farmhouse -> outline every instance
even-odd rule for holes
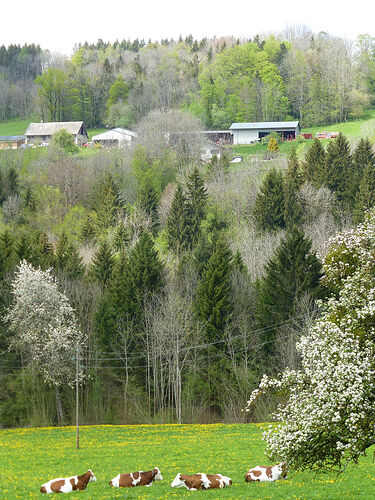
[[[132,131],[118,127],[114,129],[106,131],[100,134],[93,136],[92,139],[95,144],[100,144],[103,146],[115,146],[120,147],[129,144],[137,138],[137,134]]]
[[[25,136],[20,136],[16,135],[18,136],[0,136],[0,149],[16,149],[25,143]]]
[[[74,136],[74,140],[75,144],[80,145],[88,141],[88,136],[84,122],[80,121],[75,122],[62,122],[30,123],[25,133],[26,139],[26,144],[37,142],[50,142],[53,134],[63,129]]]
[[[282,140],[294,140],[300,134],[299,121],[286,121],[284,122],[263,122],[241,123],[233,123],[230,128],[230,130],[233,134],[233,144],[249,144],[259,141],[273,131],[281,134]]]

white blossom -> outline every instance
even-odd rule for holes
[[[296,468],[340,468],[350,461],[356,461],[375,441],[375,244],[375,212],[368,214],[366,222],[355,229],[337,236],[331,240],[326,260],[324,282],[337,291],[336,297],[331,297],[322,307],[322,314],[306,336],[302,337],[297,345],[301,356],[302,368],[297,372],[286,369],[277,380],[264,375],[258,388],[252,393],[247,406],[248,411],[261,394],[270,388],[288,392],[287,403],[279,406],[273,416],[277,421],[263,434],[267,444],[266,452],[272,459],[283,461]]]
[[[44,271],[40,269],[35,269],[24,260],[19,266],[12,287],[13,302],[5,318],[14,334],[10,347],[20,350],[24,356],[42,375],[46,382],[59,386],[64,383],[72,384],[75,377],[75,359],[77,346],[81,351],[84,345],[85,338],[78,327],[73,310],[66,296],[58,290],[58,284],[51,274],[51,270]],[[79,377],[84,377],[80,366]]]

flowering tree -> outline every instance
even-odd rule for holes
[[[56,391],[58,416],[61,422],[63,416],[59,388],[63,384],[73,385],[76,375],[75,357],[77,348],[82,349],[85,339],[77,325],[73,309],[70,305],[66,296],[58,290],[58,285],[50,270],[35,269],[24,260],[19,266],[12,287],[13,303],[5,317],[14,335],[11,341],[11,347],[22,352],[28,363],[43,376],[44,380],[55,387]],[[78,375],[81,380],[84,374],[81,367]]]
[[[277,380],[264,375],[259,387],[252,394],[248,402],[247,411],[263,392],[274,389],[284,397],[284,402],[278,406],[274,416],[278,423],[270,425],[264,436],[267,443],[266,454],[273,459],[286,461],[290,467],[318,469],[327,468],[343,471],[350,461],[356,462],[375,441],[375,224],[375,211],[369,213],[365,222],[353,230],[340,234],[331,240],[325,263],[325,284],[335,291],[335,295],[325,304],[321,304],[322,311],[320,317],[307,335],[302,337],[297,346],[301,356],[302,367],[300,371],[285,370]]]

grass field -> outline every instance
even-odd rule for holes
[[[39,491],[41,485],[50,479],[84,473],[90,467],[97,478],[97,482],[89,484],[86,492],[70,493],[69,498],[107,499],[122,498],[154,499],[196,497],[243,499],[247,498],[258,499],[300,500],[361,499],[367,500],[375,498],[375,466],[370,455],[360,461],[358,466],[348,467],[347,471],[337,479],[334,475],[303,473],[289,473],[289,479],[275,483],[244,483],[244,474],[251,466],[268,464],[263,454],[264,444],[261,439],[262,426],[258,424],[208,425],[107,426],[82,427],[80,433],[80,450],[75,449],[75,427],[7,430],[0,431],[0,499],[29,498],[46,498]],[[188,473],[203,472],[224,474],[232,478],[233,485],[222,490],[192,491],[171,488],[170,484],[178,472]],[[112,489],[107,482],[121,472],[127,472],[150,469],[157,465],[163,474],[163,481],[157,482],[150,488],[142,487],[122,489]]]

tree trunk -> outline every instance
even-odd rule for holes
[[[58,423],[59,425],[63,425],[64,421],[63,409],[62,404],[60,393],[58,386],[55,386],[56,402],[57,415]]]

